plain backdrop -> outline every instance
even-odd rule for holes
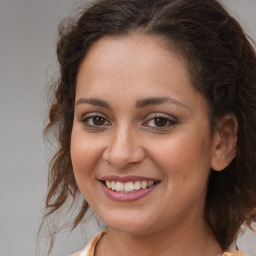
[[[36,244],[36,234],[42,212],[44,198],[46,194],[47,176],[47,164],[49,152],[43,140],[42,131],[47,119],[48,102],[47,103],[45,86],[57,71],[58,67],[55,54],[55,48],[57,37],[57,28],[60,21],[67,16],[73,13],[84,1],[66,0],[0,0],[0,256],[28,256],[39,255],[35,250]],[[86,235],[79,228],[70,235],[65,229],[58,237],[52,255],[64,256],[81,249],[87,242],[99,229],[95,223],[88,225]],[[256,0],[223,0],[223,2],[253,38],[256,38]],[[238,239],[238,247],[249,255],[256,256],[256,235],[252,232],[247,232],[244,236]],[[41,247],[45,248],[44,241],[40,240]]]

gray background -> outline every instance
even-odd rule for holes
[[[42,138],[42,131],[47,119],[47,105],[45,86],[57,71],[57,64],[55,56],[55,48],[58,24],[65,17],[72,13],[82,2],[73,0],[0,0],[0,256],[28,256],[39,255],[35,252],[36,240],[36,234],[42,211],[44,197],[46,193],[47,175],[47,164],[49,152]],[[241,23],[245,29],[252,37],[256,39],[256,0],[222,0],[233,14]],[[53,255],[67,255],[82,248],[89,238],[98,231],[97,225],[88,225],[86,235],[79,229],[70,235],[64,230],[57,239]],[[256,256],[256,234],[247,231],[245,235],[239,239],[238,244],[242,250],[252,256]],[[40,241],[41,248],[45,248],[44,241]]]

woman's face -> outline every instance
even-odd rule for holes
[[[203,221],[204,204],[209,173],[213,156],[212,136],[210,131],[207,104],[201,94],[194,90],[189,77],[188,71],[182,59],[168,49],[163,41],[159,38],[146,35],[135,34],[130,36],[120,38],[106,37],[96,42],[89,51],[82,63],[78,74],[74,120],[71,141],[71,155],[75,177],[79,188],[84,197],[96,213],[108,227],[125,232],[140,234],[162,230],[179,225]]]

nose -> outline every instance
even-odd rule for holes
[[[123,169],[131,165],[139,163],[145,158],[145,152],[142,145],[140,143],[139,135],[137,134],[127,127],[125,128],[117,128],[116,131],[111,134],[110,140],[108,145],[103,154],[103,159],[109,164],[113,167],[120,169]]]

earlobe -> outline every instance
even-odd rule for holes
[[[216,129],[215,133],[214,134],[212,146],[212,151],[211,166],[213,170],[217,171],[221,171],[227,167],[229,165],[236,155],[237,151],[237,140],[238,122],[236,117],[232,114],[228,114],[224,116],[217,120]]]

